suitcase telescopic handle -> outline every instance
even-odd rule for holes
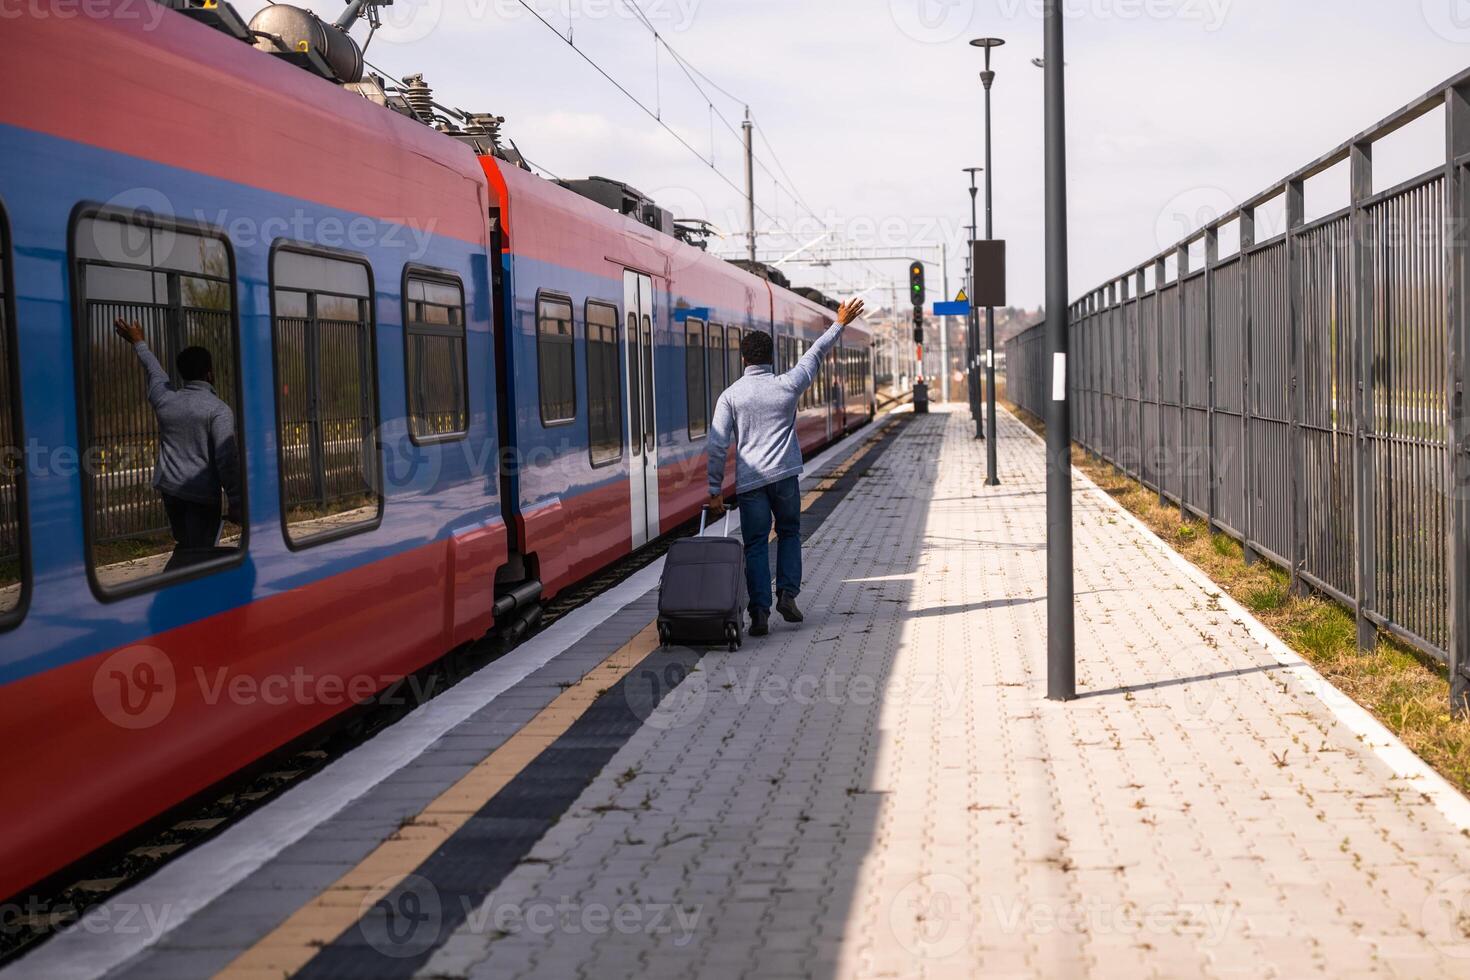
[[[709,509],[708,504],[701,508],[701,514],[699,531],[699,535],[702,536],[706,529],[707,520]],[[728,536],[728,526],[730,511],[727,505],[724,515],[722,526],[721,535]]]

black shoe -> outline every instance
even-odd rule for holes
[[[788,623],[798,623],[804,621],[804,616],[797,606],[794,596],[789,593],[783,592],[778,595],[776,609]]]
[[[767,635],[769,631],[769,610],[752,607],[749,611],[751,621],[748,631],[748,635],[757,637]]]

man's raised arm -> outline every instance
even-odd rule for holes
[[[147,398],[156,409],[170,393],[170,378],[147,346],[143,330],[136,321],[129,322],[119,317],[114,321],[114,332],[132,346],[147,375]]]
[[[861,316],[864,311],[864,301],[854,297],[840,306],[834,323],[812,346],[800,359],[792,370],[785,376],[794,380],[798,391],[804,390],[812,384],[817,376],[822,360],[830,349],[837,343],[843,328]]]

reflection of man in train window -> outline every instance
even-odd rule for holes
[[[219,536],[222,516],[221,493],[229,500],[229,520],[239,524],[241,499],[235,421],[231,408],[216,395],[211,353],[204,347],[189,347],[180,352],[175,362],[183,386],[173,389],[169,377],[147,346],[141,326],[118,318],[113,325],[117,334],[131,344],[147,375],[147,396],[158,420],[159,446],[152,485],[161,495],[178,553],[215,547]],[[173,568],[182,562],[170,561]]]

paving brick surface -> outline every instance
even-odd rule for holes
[[[1065,705],[1045,701],[1045,537],[1042,448],[1009,415],[1000,417],[1002,487],[982,488],[983,454],[963,413],[916,417],[808,544],[802,627],[781,624],[737,653],[712,652],[653,714],[563,818],[424,969],[423,975],[491,977],[1100,977],[1470,976],[1470,840],[1394,774],[1143,534],[1080,482],[1076,496],[1077,628],[1081,700]]]

